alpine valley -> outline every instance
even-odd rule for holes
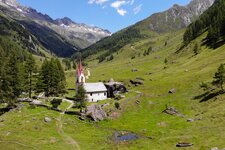
[[[167,10],[153,14],[145,19],[112,34],[107,30],[76,23],[67,17],[55,20],[29,7],[24,7],[14,0],[0,0],[0,7],[0,149],[9,150],[39,149],[110,150],[220,150],[225,149],[225,108],[225,0],[190,0],[188,5],[182,6],[175,4]],[[116,4],[123,2],[130,6],[132,1],[120,0]],[[118,0],[112,0],[106,2],[114,2]],[[97,1],[98,6],[103,6]]]

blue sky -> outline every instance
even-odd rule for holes
[[[85,24],[97,26],[102,28],[107,29],[112,32],[115,32],[148,17],[149,16],[154,13],[163,11],[169,8],[174,4],[184,5],[188,4],[191,0],[62,0],[18,0],[22,5],[29,6],[36,9],[40,12],[47,14],[54,19],[58,18],[69,17],[74,21],[78,23],[85,23]]]

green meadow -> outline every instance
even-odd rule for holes
[[[182,37],[184,30],[176,32],[165,34],[141,40],[125,46],[115,53],[113,61],[107,61],[100,63],[95,59],[100,54],[97,54],[86,60],[90,69],[91,75],[87,82],[107,81],[112,78],[116,81],[123,82],[128,88],[129,93],[125,94],[125,98],[118,101],[111,99],[98,103],[111,103],[105,108],[109,115],[113,113],[117,114],[116,116],[100,122],[82,121],[76,116],[64,114],[43,108],[31,108],[27,104],[19,110],[11,111],[0,116],[4,121],[0,123],[0,148],[9,149],[71,149],[94,150],[128,150],[175,150],[184,148],[177,148],[176,144],[180,142],[185,142],[192,143],[194,146],[183,149],[198,150],[206,150],[214,147],[225,148],[225,126],[224,128],[225,120],[225,95],[219,95],[201,102],[202,98],[196,99],[194,97],[199,96],[205,92],[198,86],[203,82],[212,82],[214,74],[221,63],[225,63],[224,45],[216,49],[211,49],[205,45],[201,45],[201,53],[195,56],[193,50],[194,42],[190,44],[179,52],[177,52],[182,43]],[[115,131],[125,131],[137,134],[140,139],[126,142],[117,142],[113,139]],[[75,89],[75,71],[66,71],[67,85],[69,89]],[[163,113],[167,106],[174,107],[178,112],[183,114],[183,117]],[[137,77],[144,78],[144,84],[137,87],[130,84],[129,80],[133,80]],[[143,56],[144,51],[150,47],[154,48],[149,55]],[[70,104],[65,102],[61,104],[60,109],[65,110]],[[196,40],[200,43],[205,38],[206,34],[204,34]],[[49,117],[53,120],[49,123],[44,122],[44,117]],[[114,105],[115,101],[120,104],[121,109],[117,110]],[[75,91],[70,90],[67,96],[75,96]],[[168,94],[169,90],[175,88],[177,91],[173,94]],[[188,122],[187,119],[193,119],[195,122]],[[138,70],[137,72],[131,72],[134,68]],[[165,65],[165,59],[169,60]],[[135,102],[140,101],[139,105]]]

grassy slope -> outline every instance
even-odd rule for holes
[[[117,119],[104,121],[97,123],[91,123],[79,121],[79,119],[73,116],[64,115],[63,119],[64,121],[63,128],[64,132],[78,142],[81,149],[163,149],[169,149],[174,150],[177,142],[190,142],[195,145],[189,149],[200,149],[204,150],[213,147],[224,148],[224,122],[224,101],[225,96],[221,95],[200,104],[199,101],[192,98],[203,93],[199,88],[199,84],[203,81],[211,81],[213,75],[220,63],[224,63],[225,54],[224,51],[225,45],[215,50],[202,46],[202,53],[194,57],[191,44],[184,52],[175,55],[174,53],[180,45],[183,31],[171,34],[163,35],[154,39],[146,39],[126,46],[120,50],[118,54],[114,54],[114,60],[110,62],[106,62],[99,64],[93,60],[89,62],[91,73],[91,77],[88,82],[95,82],[99,80],[108,80],[112,77],[116,80],[128,83],[129,79],[134,79],[138,76],[145,78],[145,84],[142,86],[129,88],[130,92],[125,96],[128,97],[120,101],[123,110],[117,111],[121,116]],[[71,145],[65,141],[57,132],[57,123],[55,119],[49,125],[43,122],[44,116],[49,116],[55,118],[59,117],[59,113],[39,108],[35,109],[29,109],[25,108],[20,112],[10,112],[2,116],[6,121],[0,124],[0,141],[16,141],[40,149],[54,149],[71,148]],[[137,133],[141,138],[135,141],[119,143],[115,143],[111,140],[114,130],[124,130]],[[161,113],[165,109],[165,105],[173,106],[180,112],[186,115],[184,118],[175,116],[171,116]],[[16,147],[19,149],[28,149],[30,148],[17,144],[11,144],[0,142],[0,147],[4,146],[7,149],[12,149]],[[74,72],[67,72],[69,88],[74,88]],[[145,57],[142,54],[139,58],[137,53],[143,53],[150,45],[156,51]],[[135,104],[136,99],[131,97],[137,96],[136,90],[143,93],[143,97],[137,98],[141,101],[140,105]],[[190,123],[186,121],[189,118],[203,118],[201,120]],[[177,92],[171,95],[167,92],[172,88],[176,88]],[[169,61],[168,68],[164,69],[165,65],[164,60],[166,57]],[[140,71],[134,73],[130,72],[132,68],[136,68]],[[32,119],[33,115],[39,119],[33,121]],[[165,40],[168,40],[168,45],[164,46]],[[38,125],[38,129],[34,129],[34,125]],[[130,58],[135,55],[136,58],[132,60]],[[204,35],[198,39],[200,42]],[[25,123],[28,119],[31,123]],[[150,135],[154,139],[149,139]],[[38,112],[43,114],[36,115]],[[149,73],[153,73],[150,75],[145,75]],[[10,131],[9,135],[6,134]]]

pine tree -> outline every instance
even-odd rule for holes
[[[58,71],[60,76],[59,77],[58,90],[57,91],[61,94],[67,93],[66,92],[66,79],[64,71],[62,66],[58,58],[57,60],[56,58],[55,63],[56,61]]]
[[[49,74],[49,61],[46,59],[45,59],[41,67],[41,71],[39,73],[38,80],[36,84],[36,91],[39,92],[45,92],[45,95],[48,96],[49,94],[49,87],[50,89],[49,82],[50,79]]]
[[[28,89],[27,89],[29,93],[29,97],[31,98],[32,91],[33,87],[33,74],[36,70],[35,61],[32,55],[33,54],[29,54],[25,63],[25,72],[27,80]]]
[[[8,101],[6,102],[10,105],[13,105],[17,97],[22,93],[21,80],[20,74],[19,67],[18,59],[15,53],[13,52],[12,52],[9,57],[8,64],[7,62],[6,68],[5,66],[6,72],[5,83],[8,82],[8,85],[5,85],[5,89],[9,90],[8,91],[8,95],[5,97],[8,97]]]
[[[44,91],[46,95],[46,96],[55,95],[64,94],[66,91],[66,80],[65,76],[64,71],[59,60],[57,59],[52,58],[50,61],[46,60],[44,62],[42,65],[37,84],[37,92],[41,92]]]
[[[215,74],[213,84],[220,87],[223,92],[224,90],[223,85],[225,82],[225,71],[224,64],[221,64],[218,69],[216,73]]]
[[[83,86],[78,86],[77,91],[78,89],[76,96],[75,95],[75,100],[77,104],[77,105],[79,108],[83,108],[86,107],[86,92]]]

